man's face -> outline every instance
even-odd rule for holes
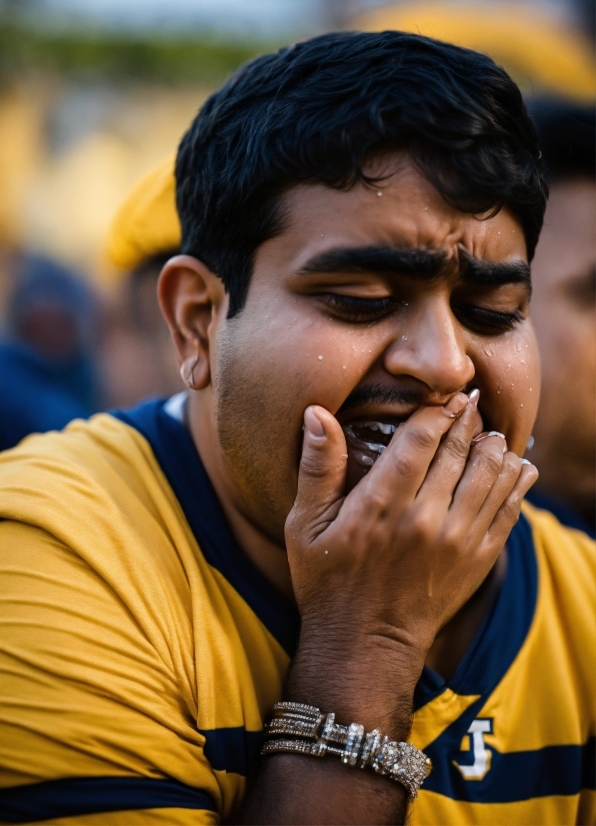
[[[241,313],[230,320],[220,317],[212,346],[211,365],[218,431],[226,474],[237,507],[266,534],[282,544],[284,523],[295,496],[304,409],[311,404],[321,404],[335,415],[346,432],[350,487],[367,472],[395,428],[421,405],[441,405],[457,390],[481,389],[479,429],[504,432],[510,448],[522,456],[534,422],[539,394],[539,365],[533,329],[528,316],[529,291],[525,241],[519,223],[505,210],[485,221],[452,209],[410,164],[395,162],[392,175],[376,188],[359,185],[344,193],[319,185],[298,186],[286,196],[287,224],[283,232],[258,248],[246,304]]]
[[[543,394],[535,431],[536,443],[531,455],[541,474],[539,486],[566,501],[588,517],[594,508],[595,479],[594,474],[596,374],[596,336],[594,324],[594,296],[596,251],[594,239],[594,223],[596,216],[596,204],[593,181],[580,179],[553,184],[542,234],[533,266],[535,286],[533,312],[540,349],[543,357]]]

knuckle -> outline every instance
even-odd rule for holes
[[[425,450],[434,446],[436,440],[435,433],[429,428],[418,424],[416,427],[412,427],[409,433],[409,440],[413,446],[419,449],[425,449]]]
[[[470,444],[462,435],[454,435],[449,436],[446,442],[446,449],[456,457],[459,459],[465,459],[468,455]]]
[[[414,540],[421,542],[425,542],[434,537],[437,532],[436,527],[435,520],[429,512],[423,509],[417,509],[410,518],[409,531]]]
[[[514,525],[518,521],[521,509],[521,498],[517,496],[510,496],[501,507],[501,511],[506,520]]]
[[[363,523],[370,520],[372,516],[375,519],[383,519],[388,513],[390,503],[385,493],[374,486],[370,486],[363,497],[362,504],[357,513],[357,521]]]
[[[459,551],[463,546],[461,531],[457,525],[453,525],[446,529],[443,535],[443,545],[446,551],[453,554]]]
[[[489,449],[480,452],[480,461],[491,474],[496,475],[500,472],[503,466],[503,455],[502,450]]]
[[[395,458],[395,468],[400,476],[407,479],[415,475],[417,469],[417,465],[413,458],[404,453],[400,453]]]
[[[328,473],[328,469],[325,465],[324,458],[319,451],[309,451],[302,456],[300,468],[303,473],[311,477],[318,478],[324,478]]]
[[[502,473],[513,479],[517,479],[521,471],[521,459],[515,454],[509,451],[505,456],[503,460]]]

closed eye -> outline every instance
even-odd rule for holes
[[[481,307],[475,305],[459,304],[453,308],[454,313],[464,325],[475,332],[488,335],[511,329],[524,319],[523,313],[519,310],[510,313],[500,312]]]
[[[365,298],[334,293],[326,293],[319,296],[334,316],[343,321],[355,323],[365,323],[385,317],[404,303],[391,296],[387,296],[375,298]]]

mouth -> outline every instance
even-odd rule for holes
[[[345,425],[344,429],[348,450],[352,449],[355,453],[355,458],[365,467],[370,467],[374,462],[384,451],[389,444],[393,435],[399,427],[409,416],[387,420],[356,420]]]
[[[340,422],[345,435],[348,457],[347,489],[351,490],[369,471],[388,446],[397,430],[403,425],[421,405],[414,405],[406,411],[401,411],[396,414],[390,414],[386,412],[373,414],[352,418],[348,421]],[[481,416],[478,412],[473,435],[478,435],[485,427]]]
[[[397,430],[412,414],[418,407],[414,406],[406,411],[401,411],[397,414],[390,414],[386,411],[373,413],[357,416],[341,423],[346,440],[348,459],[347,488],[352,489],[368,472],[386,449]]]

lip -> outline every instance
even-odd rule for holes
[[[389,421],[384,421],[380,419],[360,419],[354,420],[343,426],[348,446],[351,445],[358,449],[364,447],[373,454],[381,454],[388,445],[393,435],[406,419],[399,420],[394,417]]]
[[[346,412],[340,412],[336,415],[340,424],[343,428],[349,425],[366,422],[378,422],[397,426],[407,420],[422,405],[416,404],[397,408],[396,406],[390,407],[377,405],[370,408],[358,408],[352,409]]]
[[[348,454],[348,489],[352,488],[371,468],[384,451],[400,426],[404,424],[417,409],[430,405],[417,405],[397,410],[379,409],[349,411],[353,414],[338,417],[345,435]],[[479,411],[472,435],[475,437],[488,427],[488,423],[484,421]],[[369,427],[372,423],[376,428]]]

